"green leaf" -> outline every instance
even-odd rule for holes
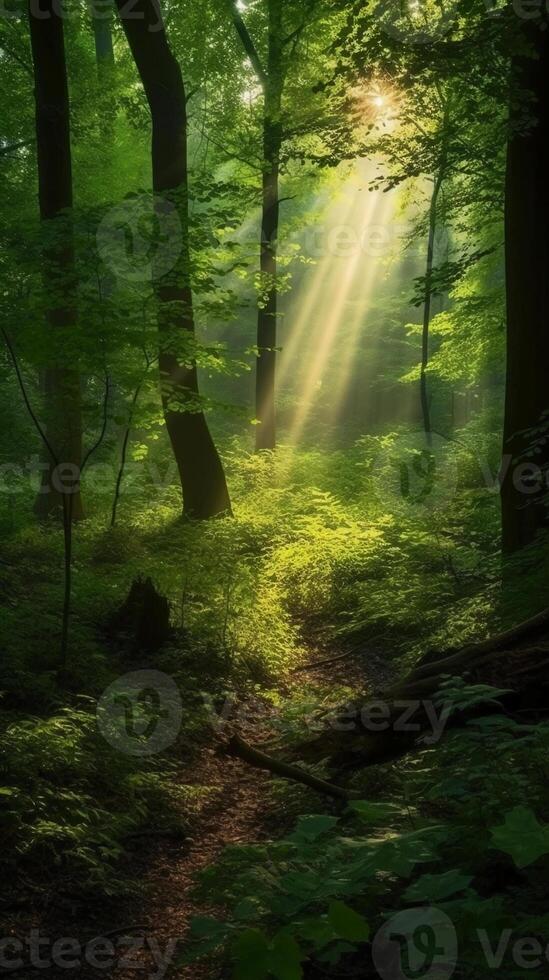
[[[448,829],[439,825],[432,825],[422,829],[398,835],[383,841],[377,845],[371,860],[374,870],[394,873],[400,877],[409,877],[417,864],[435,859],[439,841],[448,835]]]
[[[285,933],[280,933],[274,938],[269,959],[269,964],[270,972],[279,980],[302,980],[303,973],[301,962],[303,958],[301,950],[295,939]]]
[[[309,815],[300,817],[296,829],[288,839],[297,842],[304,842],[311,843],[330,830],[338,823],[338,818],[331,816],[319,814],[321,815]]]
[[[394,819],[403,813],[402,808],[395,804],[389,803],[374,803],[367,801],[354,801],[350,804],[350,808],[361,818],[372,823]]]
[[[234,980],[263,980],[268,976],[270,956],[269,944],[264,934],[260,930],[250,929],[240,934],[233,946],[233,954],[236,961],[234,973]]]
[[[257,898],[245,898],[236,905],[233,915],[235,920],[242,920],[247,922],[251,919],[257,918],[261,912],[261,905]]]
[[[352,942],[365,942],[369,939],[370,931],[368,924],[364,918],[344,903],[339,901],[335,901],[330,904],[328,912],[328,919],[330,924],[338,936],[342,939]]]
[[[205,917],[197,917],[191,921],[191,942],[188,949],[184,952],[176,964],[181,965],[191,963],[217,950],[227,942],[231,931],[231,927],[214,919]]]
[[[313,944],[315,950],[322,949],[336,938],[336,934],[331,924],[324,918],[313,918],[304,921],[295,925],[295,931],[300,937],[308,942]]]
[[[280,878],[280,883],[283,888],[288,894],[296,896],[300,898],[309,899],[317,893],[322,882],[320,880],[318,874],[314,871],[310,870],[308,871],[301,871],[289,872]]]
[[[417,881],[408,887],[403,896],[406,902],[419,902],[423,901],[436,902],[442,900],[462,891],[468,887],[473,879],[472,876],[464,875],[457,870],[451,870],[442,874],[434,875],[425,874]]]
[[[518,806],[506,815],[504,824],[492,829],[492,838],[497,848],[511,856],[519,869],[531,864],[543,855],[549,853],[549,826],[540,824],[532,810],[524,806]]]

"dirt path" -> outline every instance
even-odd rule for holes
[[[206,906],[192,895],[200,872],[214,863],[227,845],[257,842],[272,836],[272,822],[268,828],[268,819],[273,809],[271,776],[210,748],[204,750],[192,768],[181,773],[185,785],[207,790],[205,801],[193,818],[192,836],[190,843],[172,845],[164,841],[147,850],[143,863],[144,882],[147,896],[144,906],[144,917],[138,920],[147,927],[143,934],[157,942],[163,951],[176,944],[180,954],[188,937],[191,920],[195,917],[222,914],[222,910]],[[305,682],[314,687],[333,683],[334,664],[310,671],[302,668],[284,686],[282,693],[289,696]],[[174,976],[181,980],[224,980],[223,971],[202,962],[167,970],[166,976]],[[259,744],[272,733],[264,713],[254,722],[253,707],[243,732],[247,740]],[[144,976],[160,977],[149,953],[146,959],[140,958],[140,971],[117,970],[112,978],[128,980]],[[364,681],[364,667],[351,660],[344,662],[345,680],[359,689]],[[318,656],[311,655],[312,662],[318,660]],[[187,814],[181,813],[183,822]]]
[[[206,804],[193,820],[195,838],[183,845],[160,844],[148,856],[147,863],[151,869],[145,878],[147,897],[145,905],[147,929],[143,934],[155,940],[163,951],[176,944],[180,954],[188,934],[191,921],[195,916],[215,915],[220,910],[197,902],[192,895],[199,873],[217,860],[226,845],[258,841],[267,836],[263,826],[271,805],[269,775],[252,770],[241,762],[208,751],[193,770],[185,774],[185,785],[211,789]],[[177,968],[173,975],[183,980],[213,980],[212,969],[204,964],[197,963]],[[143,967],[135,973],[135,977],[155,976],[152,959],[149,954],[147,967],[149,974],[144,974]],[[134,971],[117,970],[113,976],[133,979]]]
[[[42,927],[51,936],[80,935],[84,915],[87,920],[87,941],[94,936],[110,942],[116,947],[116,966],[102,967],[92,966],[87,959],[74,974],[71,969],[47,970],[47,976],[67,980],[77,975],[83,980],[100,976],[120,980],[226,980],[224,969],[204,962],[179,967],[192,919],[201,916],[223,916],[223,909],[209,907],[193,895],[200,872],[215,863],[227,845],[259,842],[273,837],[273,814],[276,810],[272,777],[220,752],[214,740],[202,748],[191,766],[181,765],[178,778],[182,786],[197,790],[189,819],[189,797],[184,795],[179,805],[181,826],[190,826],[188,838],[152,834],[132,841],[125,872],[143,886],[143,899],[118,904],[110,900],[103,909],[95,903],[88,907],[66,907],[62,916],[57,902],[45,920],[41,916],[28,924]],[[335,674],[357,690],[364,687],[364,665],[351,660],[312,670],[302,669],[281,683],[280,694],[288,700],[306,684],[308,691],[326,692],[333,686]],[[239,711],[238,729],[250,743],[260,744],[272,737],[278,711],[257,699],[247,703],[244,724]],[[311,653],[312,662],[320,659]]]
[[[200,963],[177,967],[194,916],[223,915],[223,910],[198,903],[192,895],[200,872],[215,862],[226,845],[254,842],[268,837],[266,818],[272,808],[270,777],[206,746],[189,768],[182,766],[180,770],[181,784],[199,790],[190,825],[191,838],[151,834],[131,841],[125,873],[143,886],[143,898],[119,903],[110,898],[103,908],[94,899],[89,906],[54,898],[50,908],[14,920],[6,935],[27,936],[31,929],[39,930],[50,952],[53,942],[63,942],[62,937],[76,937],[86,951],[75,970],[61,965],[59,955],[47,969],[45,964],[38,970],[26,965],[12,973],[16,980],[27,980],[41,972],[50,980],[97,980],[101,977],[112,980],[220,980],[222,974],[210,965]],[[96,940],[102,945],[110,944],[110,951],[100,950],[95,960],[87,953]],[[189,826],[188,803],[183,797],[180,815],[181,826]],[[251,737],[264,735],[264,725],[251,723],[246,732]]]

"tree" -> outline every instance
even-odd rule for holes
[[[312,15],[315,1],[307,3],[296,26],[288,32],[285,32],[282,0],[267,0],[266,55],[265,63],[251,35],[235,0],[230,0],[232,18],[237,32],[263,93],[262,160],[262,189],[260,255],[261,296],[258,306],[256,375],[256,416],[259,423],[256,433],[256,451],[273,450],[276,446],[276,358],[278,303],[278,247],[280,212],[280,184],[281,152],[285,136],[282,117],[282,103],[289,67],[298,42]]]
[[[70,210],[73,205],[69,99],[65,55],[63,20],[53,0],[45,0],[39,17],[30,3],[28,13],[34,74],[38,175],[40,214],[46,239],[43,257],[43,278],[47,317],[51,330],[50,344],[55,359],[46,365],[43,375],[43,388],[46,405],[47,431],[59,465],[55,465],[50,453],[45,455],[42,485],[35,510],[42,517],[61,511],[63,494],[70,495],[71,516],[74,521],[83,515],[80,493],[80,469],[82,453],[82,430],[80,376],[67,354],[76,322],[74,295],[75,286],[74,255],[70,222]]]
[[[156,0],[141,0],[126,17],[124,0],[117,0],[121,21],[148,101],[152,124],[152,158],[153,188],[157,198],[155,210],[160,225],[176,207],[182,231],[179,257],[174,270],[159,277],[155,285],[159,308],[160,347],[159,362],[165,422],[180,474],[185,514],[193,519],[204,519],[230,512],[230,501],[223,468],[201,407],[196,360],[196,347],[191,272],[187,151],[187,114],[185,89],[179,65],[171,51]]]
[[[112,32],[112,17],[113,11],[112,0],[91,0],[91,14],[94,36],[96,59],[100,76],[113,67],[115,62]]]
[[[283,64],[282,7],[280,0],[268,0],[267,63],[265,68],[236,4],[232,2],[232,14],[235,27],[253,67],[264,96],[262,202],[260,252],[260,270],[264,294],[258,307],[256,377],[256,416],[259,423],[256,434],[256,450],[273,450],[276,445],[276,424],[275,401],[278,294],[277,287],[277,244],[279,229],[280,206],[279,199],[280,153],[283,139],[281,121],[282,96],[284,87],[285,68]]]
[[[448,144],[449,102],[446,100],[441,127],[441,140],[440,157],[437,163],[435,171],[432,177],[433,184],[429,206],[429,221],[423,309],[422,338],[422,355],[420,375],[420,392],[424,429],[427,439],[431,439],[432,430],[430,402],[427,384],[427,372],[429,361],[429,341],[433,287],[433,272],[435,253],[435,241],[437,229],[437,210],[440,196],[447,173],[448,163]]]
[[[488,213],[485,202],[488,197],[492,222],[503,199],[501,153],[505,138],[501,109],[501,91],[507,80],[505,60],[501,57],[502,23],[475,0],[467,6],[467,18],[460,17],[457,9],[446,10],[437,5],[382,3],[357,8],[349,16],[339,38],[339,73],[353,83],[378,93],[380,123],[374,120],[367,150],[381,160],[382,174],[374,183],[392,189],[405,183],[413,187],[422,204],[410,241],[426,240],[425,273],[415,279],[414,306],[423,310],[420,328],[413,324],[413,333],[420,336],[419,368],[409,373],[404,380],[419,380],[419,397],[424,430],[429,440],[433,427],[431,371],[433,345],[431,341],[434,297],[447,295],[468,270],[487,253],[483,217]],[[452,232],[451,244],[444,255],[437,254],[436,239],[443,222],[447,232]],[[424,195],[424,184],[429,181],[429,192]]]
[[[504,554],[510,555],[532,543],[539,531],[549,526],[541,476],[545,477],[549,468],[549,442],[543,438],[537,440],[533,430],[546,426],[549,405],[547,390],[547,365],[549,361],[549,295],[548,291],[549,243],[547,228],[549,213],[549,189],[547,179],[549,163],[549,34],[546,15],[522,25],[522,45],[512,64],[510,128],[507,165],[505,230],[506,252],[507,336],[507,370],[503,452],[504,464],[501,493]]]

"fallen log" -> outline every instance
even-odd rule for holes
[[[265,753],[257,748],[250,745],[238,735],[233,735],[225,749],[228,754],[241,759],[254,767],[292,781],[298,782],[323,794],[344,800],[357,798],[361,795],[328,782],[317,777],[298,766],[288,764]]]
[[[432,653],[427,654],[401,684],[395,686],[397,692],[402,685],[408,686],[414,680],[419,680],[449,674],[455,676],[460,675],[467,666],[475,664],[477,666],[484,656],[503,652],[517,648],[526,639],[531,640],[534,636],[543,635],[549,642],[549,608],[534,617],[509,630],[480,642],[466,647],[459,651],[448,652],[441,654],[435,660]]]
[[[324,762],[330,771],[355,770],[396,759],[411,751],[422,741],[428,744],[437,712],[444,712],[444,685],[452,678],[461,678],[468,684],[479,684],[504,689],[505,693],[493,703],[488,702],[471,709],[474,715],[505,712],[520,721],[525,713],[549,717],[549,609],[511,629],[462,649],[428,653],[413,670],[386,690],[374,694],[368,702],[355,702],[331,714],[324,722],[322,731],[292,748],[289,758],[312,763]],[[250,763],[282,777],[311,785],[314,780],[319,790],[341,798],[351,798],[349,792],[330,783],[324,783],[295,766],[248,745],[237,735],[232,738],[228,751]],[[446,717],[440,736],[447,729],[464,725],[472,712],[458,710]]]

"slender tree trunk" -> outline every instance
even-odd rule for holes
[[[502,540],[504,554],[509,555],[530,544],[540,530],[549,527],[548,510],[543,500],[549,466],[549,441],[540,446],[535,454],[530,447],[534,439],[528,429],[548,423],[549,397],[549,95],[549,30],[540,28],[547,25],[547,14],[539,20],[528,22],[523,29],[527,40],[532,44],[534,57],[518,57],[512,65],[511,104],[511,132],[508,149],[506,188],[506,217],[507,367],[501,499],[502,505]],[[531,92],[531,101],[525,106],[519,101],[524,92]],[[525,116],[533,118],[533,125],[525,124]]]
[[[433,286],[432,279],[434,263],[434,255],[437,226],[437,211],[439,198],[446,175],[447,161],[447,132],[449,121],[449,104],[445,105],[442,125],[442,150],[438,168],[434,180],[429,211],[429,222],[424,301],[422,332],[422,356],[420,374],[420,394],[423,423],[427,441],[431,443],[432,431],[432,425],[427,378],[430,351],[429,350]]]
[[[103,69],[109,70],[115,63],[112,30],[112,21],[113,7],[112,0],[91,0],[90,5],[95,44],[96,60],[100,75],[104,74]]]
[[[114,528],[116,524],[119,501],[120,500],[122,484],[125,473],[127,454],[131,436],[132,429],[133,415],[141,388],[140,384],[134,393],[129,419],[125,431],[123,439],[120,464],[117,476],[113,501],[110,527]]]
[[[122,485],[125,473],[128,450],[132,432],[134,417],[141,392],[147,378],[151,363],[147,363],[147,369],[134,391],[130,406],[130,409],[122,443],[120,463],[116,481],[111,517],[111,528],[114,528],[116,524],[118,508],[120,500]]]
[[[152,124],[152,156],[153,186],[160,202],[156,208],[159,223],[176,207],[181,221],[182,235],[180,254],[175,270],[157,280],[155,285],[159,303],[160,351],[159,360],[165,421],[180,474],[185,514],[195,519],[204,519],[230,512],[230,502],[223,468],[204,415],[198,404],[199,392],[197,368],[192,356],[195,334],[190,268],[187,150],[187,119],[185,90],[179,66],[169,46],[157,0],[140,0],[133,4],[129,13],[125,0],[117,0],[121,20],[150,108]]]
[[[94,35],[98,83],[97,96],[98,103],[97,108],[101,141],[100,149],[107,154],[107,158],[111,160],[114,147],[116,120],[116,88],[115,61],[112,28],[112,23],[114,11],[113,0],[90,0],[90,13]]]
[[[43,0],[40,18],[31,4],[28,12],[34,74],[40,215],[47,240],[44,251],[44,287],[52,298],[47,313],[50,328],[55,332],[51,344],[56,354],[55,362],[45,368],[43,382],[48,433],[60,465],[55,466],[49,454],[44,457],[44,470],[41,489],[35,508],[40,517],[63,513],[65,496],[71,495],[70,513],[73,520],[81,518],[80,475],[82,448],[81,392],[78,370],[66,364],[58,353],[63,349],[63,338],[69,339],[75,325],[74,293],[75,279],[74,255],[69,212],[72,207],[72,180],[69,100],[65,56],[63,23],[54,0]]]
[[[430,401],[427,382],[427,372],[429,361],[429,352],[430,330],[432,295],[432,277],[434,261],[434,251],[437,221],[437,205],[443,179],[442,170],[436,177],[431,198],[429,217],[429,224],[423,313],[422,336],[422,356],[420,374],[420,396],[424,430],[428,441],[431,441],[432,429],[430,406]]]
[[[276,360],[278,301],[277,272],[279,221],[280,208],[279,201],[280,156],[282,141],[281,108],[283,85],[282,61],[283,57],[282,16],[281,0],[269,0],[268,59],[264,93],[262,208],[260,255],[260,271],[264,293],[258,310],[256,380],[256,417],[260,423],[256,430],[256,451],[273,450],[276,446]]]

